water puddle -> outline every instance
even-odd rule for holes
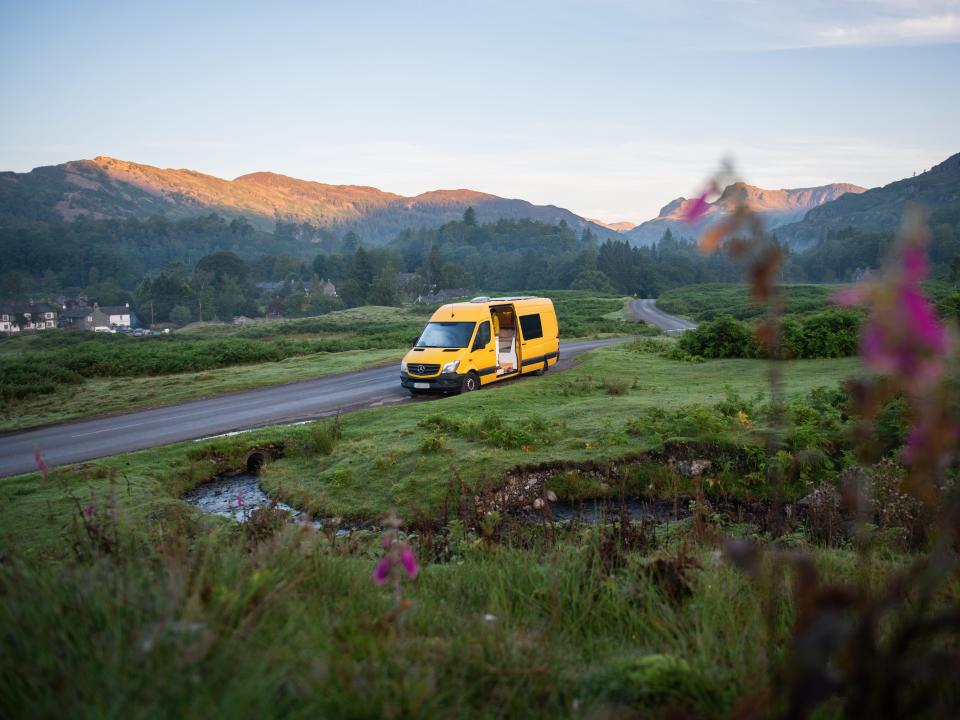
[[[204,513],[226,517],[242,523],[248,521],[255,510],[272,506],[288,513],[293,521],[308,524],[318,529],[323,528],[323,521],[314,519],[305,513],[282,502],[274,502],[262,489],[258,475],[254,473],[242,473],[235,475],[220,477],[200,485],[183,495],[182,499],[198,508]],[[340,526],[336,534],[347,534],[353,528]]]

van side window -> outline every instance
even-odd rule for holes
[[[491,332],[489,320],[484,322],[480,323],[474,343],[473,347],[476,349],[481,349],[486,347],[489,343],[491,339]]]
[[[524,340],[530,340],[543,337],[541,318],[539,314],[521,315],[519,319]]]

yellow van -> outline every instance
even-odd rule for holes
[[[401,363],[401,384],[413,395],[429,392],[455,393],[472,391],[481,386],[507,378],[531,373],[542,374],[559,360],[559,335],[556,314],[551,299],[530,296],[492,298],[479,296],[470,301],[444,305],[435,312],[415,345],[405,356]]]

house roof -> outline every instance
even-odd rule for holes
[[[103,312],[108,315],[118,315],[129,314],[132,312],[128,306],[100,306],[99,309]]]
[[[66,318],[78,318],[85,317],[93,313],[94,309],[89,307],[73,307],[65,309],[60,312],[61,317]]]
[[[0,306],[0,312],[7,314],[37,313],[58,312],[60,308],[46,303],[15,303],[5,303]]]

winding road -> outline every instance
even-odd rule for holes
[[[227,394],[190,402],[0,435],[0,477],[35,470],[34,451],[40,449],[48,465],[55,466],[84,461],[111,455],[252,428],[318,418],[358,409],[398,403],[430,401],[425,398],[412,399],[400,386],[398,364],[324,377],[317,379]],[[621,342],[623,338],[561,343],[561,361],[554,369],[566,368],[576,355],[610,343]],[[532,378],[522,378],[504,383],[537,381]]]
[[[657,307],[655,299],[639,299],[630,301],[629,307],[633,320],[641,320],[654,325],[668,334],[681,333],[696,328],[696,323],[664,312]]]

